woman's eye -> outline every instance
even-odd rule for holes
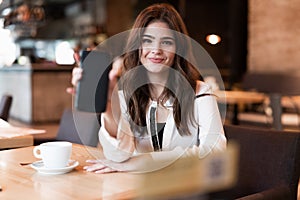
[[[149,39],[142,39],[142,43],[145,44],[149,44],[153,42]]]
[[[173,41],[162,41],[162,44],[167,45],[173,45]]]

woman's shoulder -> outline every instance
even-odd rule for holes
[[[200,81],[197,81],[196,86],[196,96],[198,95],[209,94],[213,94],[211,87],[206,83],[202,81],[198,80]]]

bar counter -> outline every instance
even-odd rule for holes
[[[72,103],[72,96],[66,93],[66,88],[70,86],[72,68],[75,67],[71,65],[61,66],[48,62],[46,63],[35,63],[28,66],[13,65],[9,67],[4,67],[0,68],[0,95],[7,93],[13,95],[13,101],[10,113],[11,117],[26,123],[32,123],[55,122],[59,121],[64,109],[64,108],[71,107]]]

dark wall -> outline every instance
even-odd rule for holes
[[[187,0],[186,3],[185,15],[184,19],[186,23],[190,36],[202,45],[211,56],[219,68],[227,68],[229,64],[228,61],[228,26],[229,20],[228,22],[229,9],[228,0]],[[212,45],[206,42],[206,36],[213,33],[221,36],[222,40],[218,45]]]
[[[247,70],[247,56],[248,20],[248,0],[229,0],[230,7],[229,14],[230,12],[229,19],[229,45],[230,65],[229,70],[230,68],[230,85],[232,85],[236,82],[241,82],[243,75]]]
[[[191,37],[202,45],[210,55],[218,67],[224,79],[228,84],[229,89],[235,83],[240,81],[242,74],[246,71],[247,49],[247,0],[185,0],[185,12],[184,19]],[[221,36],[222,40],[218,45],[212,45],[207,43],[205,39],[207,35],[213,33]]]
[[[138,0],[134,7],[134,18],[145,8],[153,4],[158,3],[168,3],[172,5],[178,10],[179,2],[179,0]]]

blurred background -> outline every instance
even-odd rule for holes
[[[32,82],[31,87],[42,85],[43,90],[49,87],[49,82],[57,82],[58,74],[63,76],[64,83],[59,83],[62,88],[68,86],[71,77],[66,72],[70,72],[74,65],[73,53],[77,50],[92,47],[109,37],[129,29],[138,13],[148,5],[159,2],[166,2],[172,4],[182,16],[186,24],[191,37],[202,45],[214,60],[222,76],[226,89],[233,89],[239,86],[245,73],[252,72],[299,74],[300,52],[300,40],[298,36],[300,32],[300,2],[296,0],[281,0],[271,1],[249,0],[171,0],[167,1],[149,0],[0,0],[0,69],[0,93],[11,92],[13,86],[8,88],[3,85],[12,84],[14,79],[7,79],[7,67],[15,66],[16,68],[30,66],[34,72],[51,71],[40,83],[41,78]],[[70,97],[66,96],[64,102],[60,106],[60,111],[70,101]],[[31,104],[35,95],[39,95],[42,90],[30,95]],[[55,79],[51,79],[50,73],[56,73]],[[31,118],[35,115],[33,109],[29,108],[31,112]],[[25,121],[35,121],[32,119],[23,119]],[[24,105],[17,108],[21,111]],[[11,112],[16,113],[16,107]],[[63,54],[63,58],[58,57]]]

